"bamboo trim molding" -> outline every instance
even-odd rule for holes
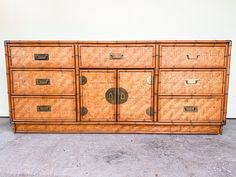
[[[165,44],[172,43],[181,44],[181,43],[185,44],[192,43],[199,44],[210,43],[214,43],[218,44],[223,43],[229,43],[230,47],[232,44],[232,40],[141,40],[135,41],[137,40],[125,41],[121,41],[123,40],[117,41],[98,41],[74,40],[5,40],[4,43],[5,45],[10,44],[43,44],[47,43],[56,44],[125,44],[123,43],[127,44],[131,43],[136,44],[141,44],[145,43],[154,44],[160,44],[167,43]]]

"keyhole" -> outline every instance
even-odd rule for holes
[[[125,96],[123,92],[121,92],[120,97],[121,100],[124,100],[125,98]]]
[[[113,95],[111,91],[109,94],[109,99],[112,100],[113,99]]]

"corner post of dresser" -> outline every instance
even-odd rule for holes
[[[227,58],[226,63],[226,75],[225,86],[224,101],[223,117],[223,125],[226,125],[227,110],[228,96],[229,84],[230,70],[231,56],[232,40],[226,40],[226,60]]]
[[[10,47],[9,49],[10,40],[5,40],[4,43],[5,50],[5,54],[6,70],[7,85],[8,93],[8,99],[9,115],[9,119],[11,126],[13,122],[13,116],[12,107],[11,103],[12,105],[11,96],[11,84],[10,69],[10,63],[9,65],[10,61],[9,62],[10,58]]]
[[[6,47],[10,42],[10,40],[4,40],[4,46]]]

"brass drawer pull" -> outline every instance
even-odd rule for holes
[[[50,85],[50,79],[36,79],[36,85]]]
[[[109,56],[110,60],[124,59],[123,58],[124,55],[120,53],[110,53]]]
[[[34,59],[37,60],[49,60],[49,54],[34,54]]]
[[[41,105],[37,106],[37,112],[51,112],[51,106],[49,105]]]
[[[184,106],[184,112],[198,112],[198,106]]]
[[[188,79],[186,80],[185,81],[185,85],[191,85],[192,84],[193,85],[198,84],[200,80],[196,79]]]
[[[201,56],[199,55],[195,56],[197,57],[191,57],[190,55],[186,55],[187,59],[190,60],[194,60],[199,58]]]

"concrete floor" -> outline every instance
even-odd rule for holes
[[[236,177],[236,120],[228,120],[223,135],[158,135],[112,134],[13,134],[8,123],[8,119],[0,119],[0,177],[96,177]]]

